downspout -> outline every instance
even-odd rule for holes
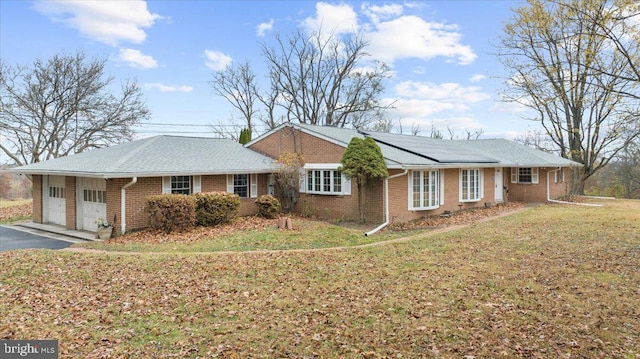
[[[387,177],[384,182],[385,202],[385,222],[377,227],[370,231],[365,233],[365,237],[371,235],[375,233],[388,225],[390,221],[389,205],[388,182],[389,179],[398,177],[406,175],[408,173],[408,169],[406,169],[401,173]]]
[[[586,206],[598,207],[602,207],[604,205],[598,204],[581,203],[575,202],[563,201],[551,199],[550,194],[550,179],[549,175],[553,172],[557,172],[561,170],[561,167],[558,167],[557,169],[550,171],[547,172],[547,181],[546,185],[547,189],[547,201],[552,203],[565,204],[577,205]]]
[[[137,177],[133,177],[131,181],[123,186],[121,189],[121,234],[124,234],[126,229],[126,189],[131,186],[137,183]]]

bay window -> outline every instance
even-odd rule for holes
[[[420,171],[414,170],[409,178],[409,210],[428,210],[438,208],[440,205],[440,172],[437,170],[428,170]]]

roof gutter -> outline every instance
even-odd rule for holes
[[[390,221],[389,203],[388,182],[389,179],[398,177],[406,175],[408,173],[408,169],[404,169],[403,173],[399,173],[392,176],[387,177],[384,182],[385,202],[385,222],[377,227],[370,231],[365,233],[365,237],[371,235],[377,232],[388,225]]]
[[[550,173],[554,172],[554,173],[559,171],[563,168],[559,167],[554,170],[548,171],[547,174],[547,181],[546,185],[547,189],[547,201],[553,203],[564,204],[577,205],[586,206],[597,207],[601,207],[604,205],[598,204],[581,203],[575,202],[563,201],[551,199],[550,190],[550,176],[549,178]]]
[[[131,181],[123,186],[121,189],[121,234],[124,234],[126,230],[126,189],[131,186],[137,183],[137,177],[133,177]]]

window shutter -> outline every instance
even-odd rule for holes
[[[252,198],[256,198],[258,194],[258,191],[257,174],[251,174],[250,177],[250,197]]]
[[[299,192],[302,193],[306,193],[306,172],[304,168],[300,168],[299,171]]]
[[[532,173],[532,183],[536,184],[540,182],[539,181],[538,168],[533,168],[531,169]]]
[[[440,194],[440,205],[442,205],[446,202],[444,200],[445,198],[445,193],[444,182],[445,184],[444,175],[444,170],[440,170],[439,172],[439,176]]]
[[[234,175],[230,174],[228,174],[227,177],[227,192],[230,193],[234,193]]]
[[[484,197],[484,169],[478,169],[477,172],[478,170],[479,182],[478,180],[479,188],[479,199],[485,198]]]
[[[511,169],[510,167],[511,179],[511,183],[518,183],[518,168],[516,167],[512,167]]]
[[[342,193],[345,195],[351,195],[351,180],[349,179],[343,173],[341,174],[343,183],[344,184],[343,187]]]
[[[192,177],[193,187],[193,193],[198,193],[202,192],[201,183],[201,176],[194,176]]]
[[[162,194],[171,194],[171,177],[169,176],[163,176],[162,179]]]

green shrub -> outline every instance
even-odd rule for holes
[[[149,226],[154,229],[162,230],[166,232],[171,232],[177,230],[185,230],[193,228],[196,223],[196,202],[194,197],[185,195],[171,194],[165,194],[161,195],[156,195],[147,197],[146,202],[149,215]]]
[[[198,225],[205,226],[213,226],[229,222],[236,217],[240,206],[240,199],[238,195],[224,192],[211,192],[207,193],[198,193],[194,196],[196,200],[196,221]]]
[[[263,195],[254,200],[258,208],[258,214],[263,217],[268,218],[276,218],[280,212],[281,208],[280,201],[276,198],[270,195]]]

